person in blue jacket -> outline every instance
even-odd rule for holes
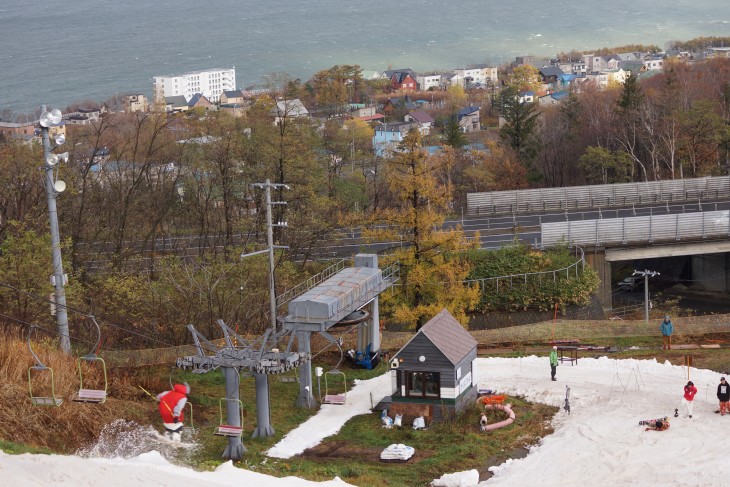
[[[660,326],[660,330],[662,334],[663,348],[665,350],[671,350],[671,337],[674,331],[672,323],[669,316],[665,316]]]

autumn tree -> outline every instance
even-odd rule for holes
[[[518,93],[529,91],[537,92],[540,88],[540,77],[538,69],[530,65],[525,64],[514,68],[507,78],[507,85]]]
[[[440,310],[445,307],[465,325],[467,310],[473,307],[478,300],[478,290],[465,287],[462,282],[470,270],[464,254],[465,249],[478,246],[478,235],[471,241],[467,240],[461,228],[441,229],[451,196],[450,188],[438,180],[448,169],[444,166],[450,163],[449,158],[429,157],[421,146],[421,134],[416,130],[411,130],[399,146],[399,151],[386,161],[386,178],[392,199],[390,208],[376,213],[374,220],[389,224],[385,229],[370,231],[370,237],[402,238],[403,246],[388,257],[401,263],[401,289],[386,303],[396,322],[414,325],[418,329]]]
[[[584,153],[580,158],[579,165],[584,171],[590,184],[610,184],[630,182],[630,170],[632,162],[631,158],[624,151],[617,151],[613,152],[607,149],[600,147],[588,147]]]

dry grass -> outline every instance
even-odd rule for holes
[[[85,404],[71,401],[71,397],[79,388],[78,364],[75,358],[67,356],[59,352],[56,344],[49,341],[34,342],[34,350],[44,364],[54,370],[55,397],[63,398],[63,402],[59,407],[35,406],[31,404],[28,383],[28,368],[35,364],[23,337],[11,332],[0,336],[0,439],[38,447],[44,447],[61,452],[71,452],[95,439],[104,425],[122,416],[146,422],[153,418],[154,408],[141,402],[135,403],[132,399],[139,401],[141,392],[130,378],[109,372],[108,400],[103,404]],[[43,371],[33,371],[33,395],[42,396],[51,396],[50,373]],[[85,388],[103,388],[103,375],[100,368],[82,363]]]

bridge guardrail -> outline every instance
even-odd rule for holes
[[[626,245],[630,242],[638,242],[677,241],[699,239],[705,239],[709,237],[730,237],[730,210],[682,214],[668,214],[612,219],[571,221],[541,224],[541,241],[544,248],[563,242],[574,245],[587,245],[604,246],[608,244]]]
[[[663,202],[688,201],[730,197],[730,176],[722,176],[675,180],[567,187],[473,193],[467,193],[467,215],[487,215],[503,213],[517,213],[537,211],[608,207]]]

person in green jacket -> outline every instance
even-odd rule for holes
[[[549,356],[551,369],[551,377],[552,381],[556,381],[556,369],[558,364],[557,347],[558,346],[553,346]]]

